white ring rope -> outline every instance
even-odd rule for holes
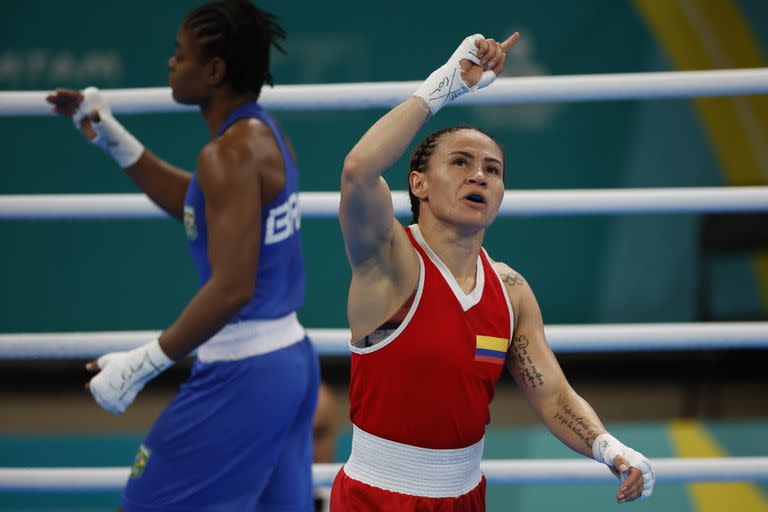
[[[500,78],[493,87],[462,98],[455,104],[476,105],[578,101],[665,99],[768,93],[768,68],[712,71]],[[502,216],[728,212],[768,210],[768,187],[744,187],[740,188],[703,188],[552,191],[507,191],[501,210]],[[745,323],[568,325],[548,326],[545,331],[554,351],[563,352],[745,348],[768,348],[768,322]],[[142,195],[126,194],[99,195],[35,195],[0,196],[0,220],[47,219],[159,218],[165,215]],[[273,110],[311,110],[392,107],[410,96],[420,82],[287,85],[265,90],[260,103]],[[91,358],[110,351],[130,349],[160,334],[156,331],[0,334],[0,359],[57,358]],[[129,475],[129,467],[99,468],[0,468],[0,492],[27,491],[59,491],[80,492],[121,491]],[[604,465],[586,460],[548,460],[491,460],[481,463],[489,484],[604,482],[616,481]],[[715,459],[655,459],[655,472],[659,482],[768,481],[768,457],[734,457]],[[174,103],[168,88],[103,90],[116,114],[131,114],[195,110]],[[0,116],[52,116],[51,107],[43,100],[48,91],[0,91]],[[302,213],[311,217],[332,217],[338,213],[339,193],[306,192],[301,195]],[[323,355],[348,355],[348,329],[309,329],[309,334]],[[313,473],[314,486],[329,486],[341,464],[314,464]],[[396,216],[411,214],[407,193],[393,192]]]
[[[131,469],[122,467],[80,468],[31,468],[7,467],[0,469],[0,492],[41,491],[64,491],[77,492],[118,491],[123,488]],[[480,463],[489,485],[519,484],[592,483],[608,483],[617,481],[605,465],[589,460],[561,459],[541,459],[537,460],[487,460]],[[764,481],[768,478],[768,457],[731,457],[727,458],[688,458],[684,459],[666,458],[653,459],[657,482],[672,483],[705,482]],[[313,464],[313,483],[315,487],[330,486],[342,464]]]
[[[597,352],[744,349],[768,348],[768,322],[716,322],[710,323],[607,324],[581,325],[551,325],[545,327],[546,336],[553,350],[560,353]],[[160,331],[125,331],[117,332],[27,333],[12,333],[0,334],[0,360],[21,359],[83,359],[97,357],[108,352],[129,350],[159,336]],[[350,354],[348,343],[351,331],[345,329],[308,329],[307,333],[317,348],[320,355],[346,356]]]
[[[520,77],[501,78],[491,87],[470,95],[465,95],[452,104],[461,105],[488,105],[574,101],[637,100],[744,95],[768,93],[768,68],[691,71]],[[264,106],[273,110],[317,110],[374,108],[393,107],[412,95],[421,82],[417,81],[400,82],[373,82],[338,84],[282,85],[264,90],[260,101]],[[116,114],[130,114],[185,111],[196,109],[177,104],[172,100],[170,89],[166,87],[104,90],[105,97]],[[52,115],[51,107],[43,100],[50,91],[0,91],[0,116]]]
[[[682,188],[543,190],[507,190],[498,215],[508,216],[643,214],[768,211],[768,186],[748,187],[704,187]],[[163,218],[167,215],[142,194],[44,194],[40,195],[0,195],[0,220],[64,220],[87,219],[144,219]],[[301,192],[300,197],[301,212],[304,217],[336,217],[341,195],[337,192]],[[410,204],[407,191],[392,191],[395,214],[400,217],[411,216]]]

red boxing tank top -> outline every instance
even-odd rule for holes
[[[464,293],[449,270],[425,242],[416,224],[405,229],[420,259],[419,283],[412,303],[400,326],[388,337],[373,346],[365,348],[351,347],[350,417],[352,422],[366,432],[392,441],[432,449],[455,449],[472,445],[481,439],[490,420],[489,405],[494,395],[495,384],[502,371],[513,328],[513,312],[503,284],[491,265],[484,249],[478,257],[475,289],[469,294]]]

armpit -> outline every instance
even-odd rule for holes
[[[415,299],[416,291],[407,300],[395,314],[380,326],[369,334],[357,340],[352,340],[351,345],[356,348],[366,348],[371,347],[383,341],[393,334],[400,326],[405,319]]]

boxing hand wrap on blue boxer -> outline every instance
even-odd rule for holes
[[[138,393],[148,381],[175,363],[163,351],[158,341],[153,341],[128,352],[115,352],[106,354],[97,359],[97,364],[101,371],[91,379],[89,386],[90,391],[99,405],[106,410],[115,414],[122,414],[133,401]]]
[[[491,84],[496,79],[496,74],[491,70],[484,71],[478,83],[471,87],[462,80],[460,62],[464,58],[478,65],[480,61],[477,56],[477,47],[474,41],[479,38],[484,39],[483,34],[475,34],[465,38],[445,64],[436,70],[419,86],[414,95],[423,99],[427,104],[432,115],[436,114],[444,105],[468,92],[483,88]]]
[[[120,124],[112,115],[111,110],[98,89],[94,87],[88,87],[82,91],[83,99],[73,117],[73,122],[76,128],[80,130],[82,121],[88,118],[96,135],[90,142],[99,147],[110,156],[123,168],[133,165],[140,157],[144,150],[143,145]],[[95,110],[98,120],[92,115]]]
[[[623,444],[610,434],[604,433],[596,437],[592,447],[593,457],[596,461],[607,464],[609,466],[614,467],[614,461],[617,456],[623,457],[630,465],[623,470],[621,467],[616,468],[620,473],[622,481],[626,479],[629,474],[630,467],[636,467],[641,473],[643,478],[643,491],[640,499],[644,499],[651,496],[655,482],[655,477],[652,466],[649,460],[640,453],[628,447]]]

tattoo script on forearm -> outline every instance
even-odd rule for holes
[[[533,359],[528,351],[529,340],[524,335],[513,337],[512,343],[510,347],[509,358],[514,369],[520,376],[520,382],[524,384],[527,388],[534,388],[544,384],[543,375],[539,372]]]
[[[595,430],[595,426],[585,421],[584,417],[577,415],[573,408],[567,405],[563,405],[555,415],[554,418],[559,424],[566,427],[582,440],[589,450],[592,448],[594,441],[598,434]]]

